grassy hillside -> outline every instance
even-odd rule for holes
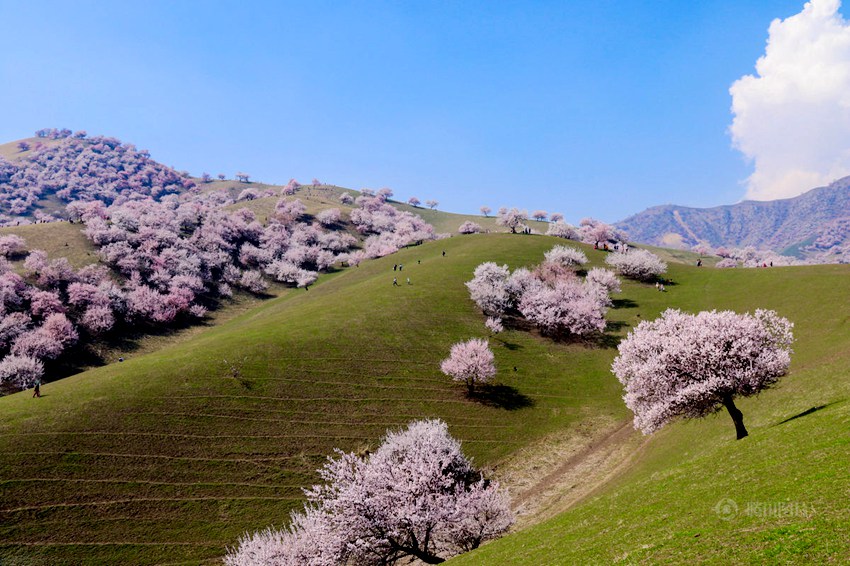
[[[67,258],[76,269],[99,261],[95,246],[90,243],[83,233],[84,226],[78,223],[74,224],[67,222],[52,222],[45,224],[35,224],[20,226],[0,228],[0,235],[15,234],[25,239],[28,251],[38,249],[46,251],[50,259]]]
[[[420,246],[325,277],[308,291],[289,291],[217,326],[197,332],[170,346],[47,385],[38,401],[25,392],[0,399],[0,561],[4,564],[194,564],[215,561],[243,531],[285,522],[289,511],[300,504],[300,488],[316,480],[314,471],[334,447],[357,451],[374,445],[386,429],[423,417],[442,417],[478,463],[493,468],[518,494],[541,478],[516,476],[546,473],[559,443],[623,429],[626,449],[639,445],[633,465],[565,515],[498,541],[463,559],[482,563],[561,563],[689,561],[704,556],[719,562],[834,558],[849,534],[839,520],[846,512],[847,397],[850,330],[839,308],[850,299],[845,266],[748,270],[716,270],[671,263],[668,293],[659,293],[651,286],[628,282],[611,315],[612,335],[598,343],[555,343],[526,331],[510,330],[492,339],[500,382],[478,401],[470,400],[437,369],[453,341],[487,334],[463,284],[480,261],[493,260],[515,266],[539,263],[545,250],[562,241],[538,236],[494,234],[457,237]],[[617,338],[642,319],[653,318],[669,305],[689,309],[774,307],[798,324],[793,373],[775,390],[740,404],[752,436],[737,443],[728,415],[670,426],[646,442],[620,426],[631,417],[622,403],[620,386],[608,370]],[[799,501],[815,507],[814,521],[783,517],[722,521],[712,509],[723,496],[735,499],[743,511],[747,502]],[[585,247],[594,264],[601,264],[605,254]],[[785,423],[781,422],[823,404],[823,408]]]
[[[35,145],[39,143],[45,146],[53,146],[61,144],[62,140],[56,140],[45,138],[33,137],[0,144],[0,157],[13,162],[29,156],[32,152]],[[23,141],[30,143],[30,149],[25,151],[19,149],[18,144]]]
[[[192,563],[217,557],[245,530],[283,522],[300,498],[300,489],[315,479],[314,471],[335,446],[348,450],[373,446],[388,427],[400,426],[418,417],[444,417],[472,455],[483,464],[496,464],[536,439],[576,426],[588,414],[604,416],[609,424],[626,418],[616,383],[607,377],[611,347],[552,342],[526,332],[510,331],[493,340],[501,381],[480,401],[471,401],[437,369],[453,341],[484,334],[483,319],[469,300],[463,283],[482,259],[494,259],[514,266],[538,262],[555,241],[535,236],[490,235],[458,237],[417,247],[326,278],[322,284],[268,301],[245,314],[162,351],[90,371],[43,387],[44,397],[35,401],[25,392],[0,399],[0,480],[5,488],[0,517],[0,559],[7,563]],[[658,300],[653,289],[632,285],[628,295],[638,302]],[[631,306],[614,311],[612,318],[633,324],[637,310]],[[392,288],[392,264],[404,263],[401,288]]]
[[[733,425],[726,411],[702,420],[676,424],[660,431],[641,447],[636,465],[599,493],[564,514],[528,530],[513,534],[451,563],[466,564],[749,563],[754,564],[847,563],[850,559],[849,497],[850,493],[850,377],[850,327],[845,307],[850,299],[847,267],[840,266],[756,270],[679,270],[669,296],[672,303],[694,310],[726,306],[740,311],[761,307],[774,308],[796,323],[796,341],[791,373],[775,389],[739,403],[751,436],[735,442]]]

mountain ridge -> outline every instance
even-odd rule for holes
[[[739,203],[708,208],[689,207],[669,204],[651,207],[616,223],[617,227],[626,231],[635,242],[675,247],[691,247],[700,244],[708,244],[714,247],[747,247],[766,248],[782,252],[791,249],[798,255],[805,257],[827,253],[845,253],[850,234],[843,225],[850,216],[850,177],[844,177],[827,186],[815,188],[796,197],[771,201],[756,201],[746,200]]]

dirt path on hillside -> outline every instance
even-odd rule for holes
[[[631,421],[618,421],[595,419],[580,424],[574,429],[546,439],[522,451],[499,469],[498,474],[502,482],[511,491],[514,509],[517,513],[517,528],[523,528],[547,519],[564,511],[597,492],[605,485],[635,463],[645,445],[646,439],[633,429]]]

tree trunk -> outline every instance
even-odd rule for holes
[[[744,425],[742,412],[735,406],[731,395],[727,395],[723,397],[723,404],[727,409],[735,425],[737,438],[739,440],[749,435]]]

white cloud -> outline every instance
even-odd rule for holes
[[[765,54],[756,62],[756,75],[746,75],[734,83],[730,89],[734,118],[730,129],[735,147],[754,162],[754,172],[747,180],[747,198],[761,200],[791,197],[850,174],[850,25],[838,12],[841,0],[810,0],[800,13],[783,20],[778,19],[771,22]]]

